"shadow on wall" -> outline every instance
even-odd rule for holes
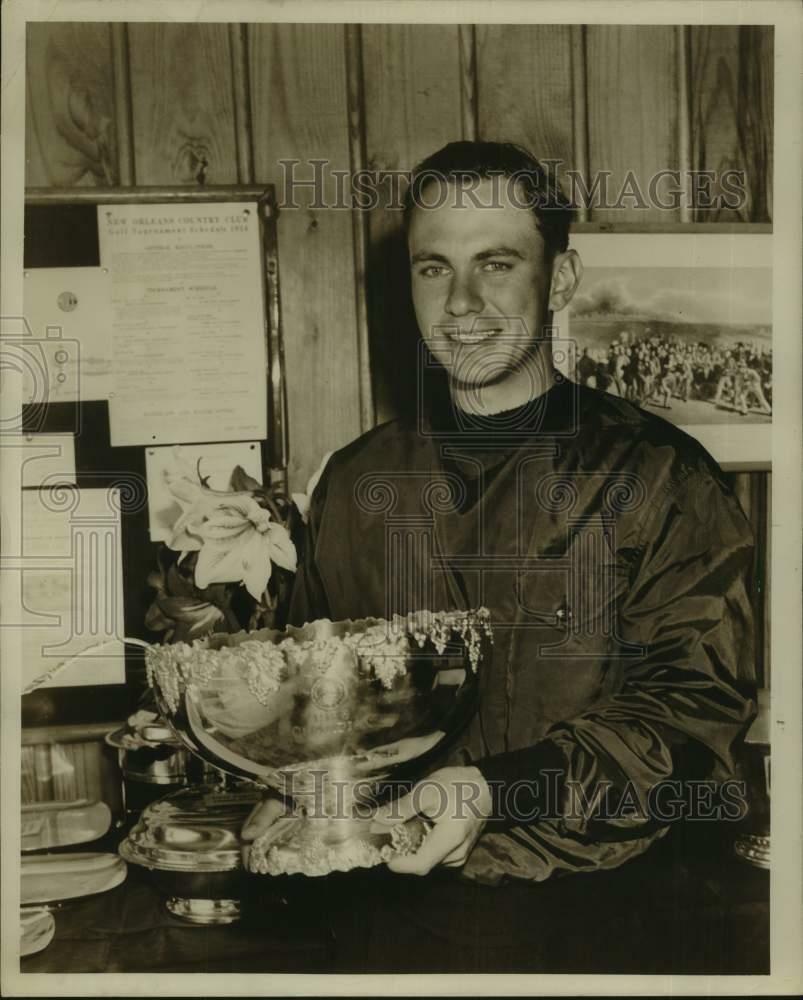
[[[405,236],[401,227],[386,232],[373,243],[366,270],[366,288],[371,354],[372,377],[378,424],[395,417],[410,421],[417,418],[419,391],[419,368],[423,391],[422,397],[428,410],[438,402],[448,401],[448,386],[445,370],[420,351],[420,336],[412,302],[408,254]]]

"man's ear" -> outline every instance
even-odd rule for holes
[[[558,311],[566,306],[574,294],[580,282],[583,272],[583,267],[581,259],[575,250],[570,249],[557,255],[553,260],[549,304],[549,310],[553,312]]]

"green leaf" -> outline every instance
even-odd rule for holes
[[[238,464],[233,471],[230,480],[230,489],[235,492],[246,492],[244,491],[256,492],[262,490],[262,484],[253,478]]]
[[[198,596],[205,601],[213,604],[220,608],[226,607],[230,604],[232,595],[232,585],[224,583],[214,583],[205,588],[197,590]]]
[[[168,569],[167,580],[167,591],[170,596],[179,596],[193,599],[197,601],[199,592],[193,580],[194,573],[190,568],[190,576],[185,575],[175,564]]]
[[[210,629],[226,619],[223,613],[219,608],[207,602],[198,601],[185,597],[170,597],[158,600],[160,610],[171,619],[177,622]]]
[[[173,620],[166,617],[159,606],[158,601],[155,601],[148,609],[145,615],[144,620],[145,627],[152,631],[157,632],[165,631],[173,626]]]

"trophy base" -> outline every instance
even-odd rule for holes
[[[371,829],[370,820],[348,821],[292,816],[281,820],[264,834],[254,840],[249,852],[248,867],[251,872],[276,876],[298,874],[314,877],[361,868],[370,868],[416,851],[423,841],[431,825],[424,819],[417,816],[405,823],[399,823],[379,833]]]
[[[771,867],[770,837],[753,834],[741,834],[734,843],[734,852],[740,858],[758,867],[767,869]]]
[[[241,915],[241,904],[239,900],[233,899],[205,899],[180,897],[172,896],[167,899],[165,904],[169,912],[183,921],[198,925],[224,925],[233,923],[239,920]]]

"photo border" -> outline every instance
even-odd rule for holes
[[[173,995],[402,995],[439,993],[473,995],[593,994],[619,996],[638,992],[656,995],[752,995],[797,994],[801,989],[801,616],[801,360],[801,150],[799,128],[801,109],[801,9],[796,0],[702,2],[679,0],[634,3],[620,0],[605,3],[503,0],[495,5],[467,0],[459,8],[460,22],[517,23],[775,24],[775,173],[774,362],[778,377],[774,386],[772,564],[772,625],[775,649],[783,650],[784,668],[774,671],[772,707],[773,786],[773,869],[771,874],[772,970],[770,976],[472,975],[359,976],[107,974],[19,974],[16,927],[19,897],[19,768],[19,675],[6,666],[19,651],[13,630],[0,630],[3,669],[2,712],[3,767],[0,771],[2,803],[11,819],[2,824],[2,958],[3,992],[6,996]],[[457,6],[436,0],[377,3],[351,3],[195,2],[141,0],[111,4],[103,0],[9,0],[3,5],[2,170],[2,317],[22,316],[22,221],[24,174],[25,21],[40,20],[247,22],[276,21],[438,23],[457,20]],[[0,516],[4,548],[12,547],[19,529],[19,471],[13,449],[0,449],[4,501]],[[13,416],[20,403],[14,375],[5,377],[0,406],[3,417]],[[15,595],[4,586],[3,607],[15,612]]]

